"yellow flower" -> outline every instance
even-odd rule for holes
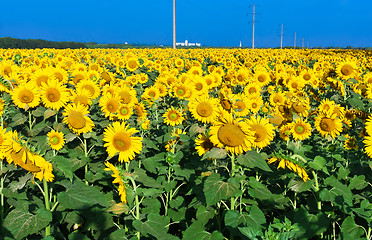
[[[232,115],[225,112],[214,124],[210,129],[210,141],[215,145],[220,148],[224,147],[229,152],[237,154],[240,154],[247,151],[251,149],[254,139],[248,125],[244,122],[242,118],[236,118],[234,119]]]
[[[122,178],[118,169],[112,164],[108,162],[105,162],[105,164],[107,168],[103,169],[106,171],[112,171],[113,173],[111,176],[115,179],[111,182],[114,183],[115,183],[119,185],[118,190],[121,201],[125,204],[127,203],[127,196],[124,182]]]
[[[311,135],[311,125],[301,118],[297,118],[292,124],[291,132],[295,140],[303,140],[310,137]]]
[[[249,130],[253,133],[254,137],[253,144],[252,142],[253,147],[257,147],[262,149],[270,144],[270,141],[272,141],[274,137],[274,127],[273,125],[269,123],[269,119],[263,118],[259,116],[255,117],[251,116],[251,118],[244,121],[249,125]]]
[[[203,95],[195,98],[190,99],[190,101],[188,105],[189,110],[195,119],[204,123],[213,123],[218,116],[219,112],[218,107],[218,100],[214,98],[211,98],[207,95]]]
[[[42,82],[40,94],[41,94],[41,98],[43,103],[45,107],[50,108],[57,111],[66,104],[66,103],[69,99],[69,94],[66,87],[62,83],[57,80],[48,80],[48,82],[46,83]]]
[[[105,146],[109,156],[112,157],[118,153],[119,155],[119,162],[128,162],[134,158],[136,153],[140,153],[142,149],[142,137],[137,137],[131,136],[138,132],[135,128],[131,128],[125,123],[114,122],[113,124],[107,127],[104,131],[104,136],[103,141],[105,141],[104,148]]]
[[[20,108],[26,109],[27,110],[29,108],[33,108],[39,105],[40,99],[39,93],[33,83],[26,83],[26,84],[18,86],[11,94],[15,105]]]
[[[172,106],[171,108],[167,109],[167,111],[163,114],[164,120],[164,122],[168,125],[169,125],[173,126],[181,124],[184,119],[183,115],[180,109],[176,109]]]
[[[65,107],[65,111],[63,114],[64,117],[62,121],[69,126],[70,130],[77,134],[91,132],[94,126],[94,125],[93,121],[87,116],[89,113],[88,107],[80,104],[70,104]]]
[[[61,149],[64,145],[65,142],[64,135],[63,133],[53,130],[52,130],[47,134],[48,138],[48,142],[52,149],[57,150],[57,151]]]

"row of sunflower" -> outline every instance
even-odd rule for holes
[[[41,239],[43,235],[61,239],[69,238],[114,239],[138,238],[183,239],[209,236],[214,239],[239,238],[291,239],[321,237],[371,237],[370,178],[372,149],[370,107],[372,79],[371,69],[372,57],[369,51],[323,50],[293,50],[201,49],[189,50],[151,49],[9,50],[2,49],[0,53],[1,128],[0,133],[0,158],[6,159],[7,164],[1,163],[1,224],[5,235],[10,238]],[[27,177],[27,172],[32,173],[34,178]],[[44,182],[41,187],[37,180]]]

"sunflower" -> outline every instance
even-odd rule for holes
[[[271,79],[269,73],[268,73],[264,71],[259,71],[255,73],[253,77],[255,83],[256,83],[260,86],[262,87],[265,86],[271,82]]]
[[[249,126],[244,122],[242,118],[234,118],[230,113],[225,113],[220,116],[219,120],[215,122],[213,126],[210,127],[210,141],[216,146],[220,148],[224,147],[229,152],[237,154],[240,154],[247,151],[251,149],[253,142],[254,138],[251,131],[249,130]]]
[[[283,105],[285,104],[286,100],[285,94],[281,92],[275,92],[270,95],[270,103],[272,106],[276,106]]]
[[[133,88],[124,85],[117,89],[118,96],[119,94],[120,101],[121,103],[131,105],[131,106],[135,105],[138,101],[136,97],[136,90]]]
[[[17,132],[9,132],[5,134],[5,140],[3,144],[3,148],[6,159],[9,164],[14,163],[16,167],[18,165],[27,171],[31,172],[37,179],[41,180],[44,178],[49,182],[53,181],[54,177],[53,172],[52,174],[53,169],[52,165],[48,162],[42,157],[37,154],[31,152],[24,146],[25,142],[19,138]]]
[[[336,114],[332,114],[325,112],[326,113],[323,112],[318,115],[315,119],[315,124],[316,128],[320,134],[324,137],[326,137],[329,135],[333,138],[334,138],[338,135],[339,135],[342,130],[342,124],[341,119],[337,118]]]
[[[250,131],[253,132],[254,138],[252,145],[256,148],[257,147],[262,149],[270,144],[270,141],[272,141],[274,137],[274,127],[273,125],[269,123],[269,119],[263,118],[259,116],[255,117],[251,116],[251,118],[245,120],[248,126]]]
[[[79,82],[83,80],[87,80],[88,78],[87,73],[85,71],[75,70],[71,73],[71,79],[70,83],[73,85],[75,85],[79,83]]]
[[[89,113],[88,106],[85,106],[81,104],[68,104],[65,108],[65,112],[63,112],[63,122],[69,126],[70,130],[79,135],[81,133],[86,133],[92,131],[94,124],[92,120],[87,116]]]
[[[34,84],[30,83],[26,83],[26,84],[18,86],[11,94],[15,105],[20,108],[26,109],[27,110],[29,108],[33,108],[39,105],[40,99],[39,93],[36,88]]]
[[[284,169],[287,168],[292,171],[298,174],[303,180],[305,182],[310,179],[305,169],[301,166],[300,167],[300,163],[295,161],[294,159],[287,157],[280,156],[275,156],[269,159],[268,160],[268,164],[270,164],[278,162],[278,166],[277,169],[282,168]]]
[[[134,105],[134,110],[133,108],[134,113],[138,116],[139,119],[145,119],[147,116],[147,111],[143,103],[138,103]]]
[[[172,94],[176,97],[181,100],[187,98],[189,98],[191,95],[191,91],[189,87],[185,84],[179,83],[181,84],[177,84],[173,85],[172,90]]]
[[[331,101],[327,99],[323,99],[318,107],[318,111],[321,112],[330,113],[331,115],[334,111],[335,105],[336,105],[334,101]]]
[[[302,117],[304,117],[308,116],[309,111],[310,107],[310,101],[308,100],[297,100],[296,102],[292,103],[292,108],[296,114]]]
[[[201,156],[203,155],[214,147],[214,145],[211,141],[209,136],[204,134],[199,134],[195,140],[196,147],[195,148],[197,151],[199,156]]]
[[[43,82],[41,88],[40,93],[42,101],[45,107],[50,108],[57,111],[66,104],[66,103],[69,99],[69,94],[65,85],[57,80],[50,80],[46,83]]]
[[[250,98],[248,101],[248,107],[249,111],[255,114],[257,114],[261,107],[262,105],[263,107],[264,103],[261,96],[259,96],[255,98]]]
[[[357,150],[358,148],[357,139],[356,141],[355,137],[351,136],[353,137],[345,136],[349,139],[345,140],[344,147],[345,149],[350,150]]]
[[[251,83],[246,85],[244,91],[247,97],[250,98],[255,98],[259,96],[260,96],[261,92],[261,88],[258,84],[254,83]]]
[[[167,109],[165,113],[163,114],[164,120],[164,122],[168,125],[174,126],[177,125],[181,124],[184,119],[183,115],[180,109],[174,109],[173,106],[171,108]]]
[[[290,134],[291,135],[292,124],[290,123],[288,123],[280,127],[279,132],[279,137],[286,141],[290,140],[289,139]]]
[[[204,123],[212,123],[217,117],[219,113],[218,108],[218,100],[214,98],[211,98],[207,95],[204,95],[191,99],[188,105],[189,110],[195,119]]]
[[[81,88],[89,90],[92,99],[96,99],[101,93],[99,86],[92,80],[82,80],[76,85],[76,89],[80,89]]]
[[[152,87],[147,87],[144,91],[141,98],[144,99],[146,99],[152,102],[153,102],[159,99],[160,95],[159,89],[155,86],[150,86]]]
[[[133,72],[139,68],[140,64],[137,58],[133,57],[132,57],[128,59],[126,65],[127,70],[131,71],[132,72]]]
[[[77,105],[77,104],[81,104],[85,106],[88,106],[92,104],[91,95],[90,91],[84,88],[79,88],[81,89],[75,89],[75,91],[71,91],[70,94],[71,94],[70,98],[70,102],[71,101]]]
[[[343,61],[337,64],[336,72],[341,79],[346,80],[353,78],[356,76],[358,69],[358,68],[355,62],[351,61]]]
[[[232,101],[232,108],[234,111],[237,117],[242,117],[247,116],[250,110],[250,99],[249,99],[244,95],[246,94],[237,94],[233,96]]]
[[[104,147],[106,147],[107,152],[110,157],[113,157],[117,152],[119,155],[119,159],[118,157],[119,162],[128,162],[134,158],[136,153],[140,153],[142,149],[142,137],[137,137],[131,136],[139,131],[134,128],[129,128],[129,125],[123,122],[122,123],[118,122],[114,122],[113,124],[107,127],[104,131],[104,136],[103,141],[105,141]]]
[[[107,95],[102,96],[99,101],[99,105],[101,106],[101,110],[105,115],[105,117],[109,117],[110,120],[114,119],[114,115],[115,117],[119,108],[120,102],[119,97],[116,95],[107,94]]]
[[[200,95],[202,95],[208,92],[208,86],[203,78],[197,75],[193,77],[191,85],[192,93],[193,96]]]
[[[105,162],[105,164],[107,168],[103,169],[106,171],[112,171],[113,173],[111,176],[115,179],[111,182],[114,183],[115,183],[119,185],[118,190],[121,201],[125,204],[127,203],[127,196],[124,182],[119,170],[112,164],[108,162]]]
[[[372,136],[370,135],[371,136],[366,136],[364,140],[363,139],[363,143],[365,144],[365,152],[368,156],[372,158]]]
[[[6,134],[6,130],[4,129],[0,126],[0,161],[3,161],[1,160],[5,157],[4,142],[5,144]]]
[[[117,118],[120,120],[128,120],[133,114],[133,108],[129,106],[126,104],[121,104],[117,112]]]
[[[297,118],[292,124],[292,126],[291,131],[294,139],[297,140],[303,140],[310,137],[311,135],[311,128],[312,130],[310,123],[307,122],[301,118]]]
[[[64,134],[61,132],[53,130],[52,130],[47,134],[48,138],[48,142],[52,149],[57,150],[57,151],[61,149],[64,145],[65,143]]]

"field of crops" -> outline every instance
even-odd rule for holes
[[[360,50],[187,49],[148,49],[12,50],[0,49],[0,185],[0,207],[1,239],[163,239],[214,239],[372,239],[372,116],[372,53]]]

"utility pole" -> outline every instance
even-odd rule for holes
[[[281,43],[280,47],[282,50],[283,38],[283,23],[281,26]]]
[[[174,0],[173,1],[173,49],[176,49],[176,9],[175,4],[176,6],[176,1]]]
[[[304,48],[304,38],[302,38],[302,48]]]
[[[255,5],[253,5],[253,28],[252,43],[252,48],[253,50],[255,46],[254,42],[255,36]]]
[[[309,43],[307,41],[307,47],[305,48],[309,48]]]
[[[296,31],[295,33],[294,46],[294,50],[296,47]]]

